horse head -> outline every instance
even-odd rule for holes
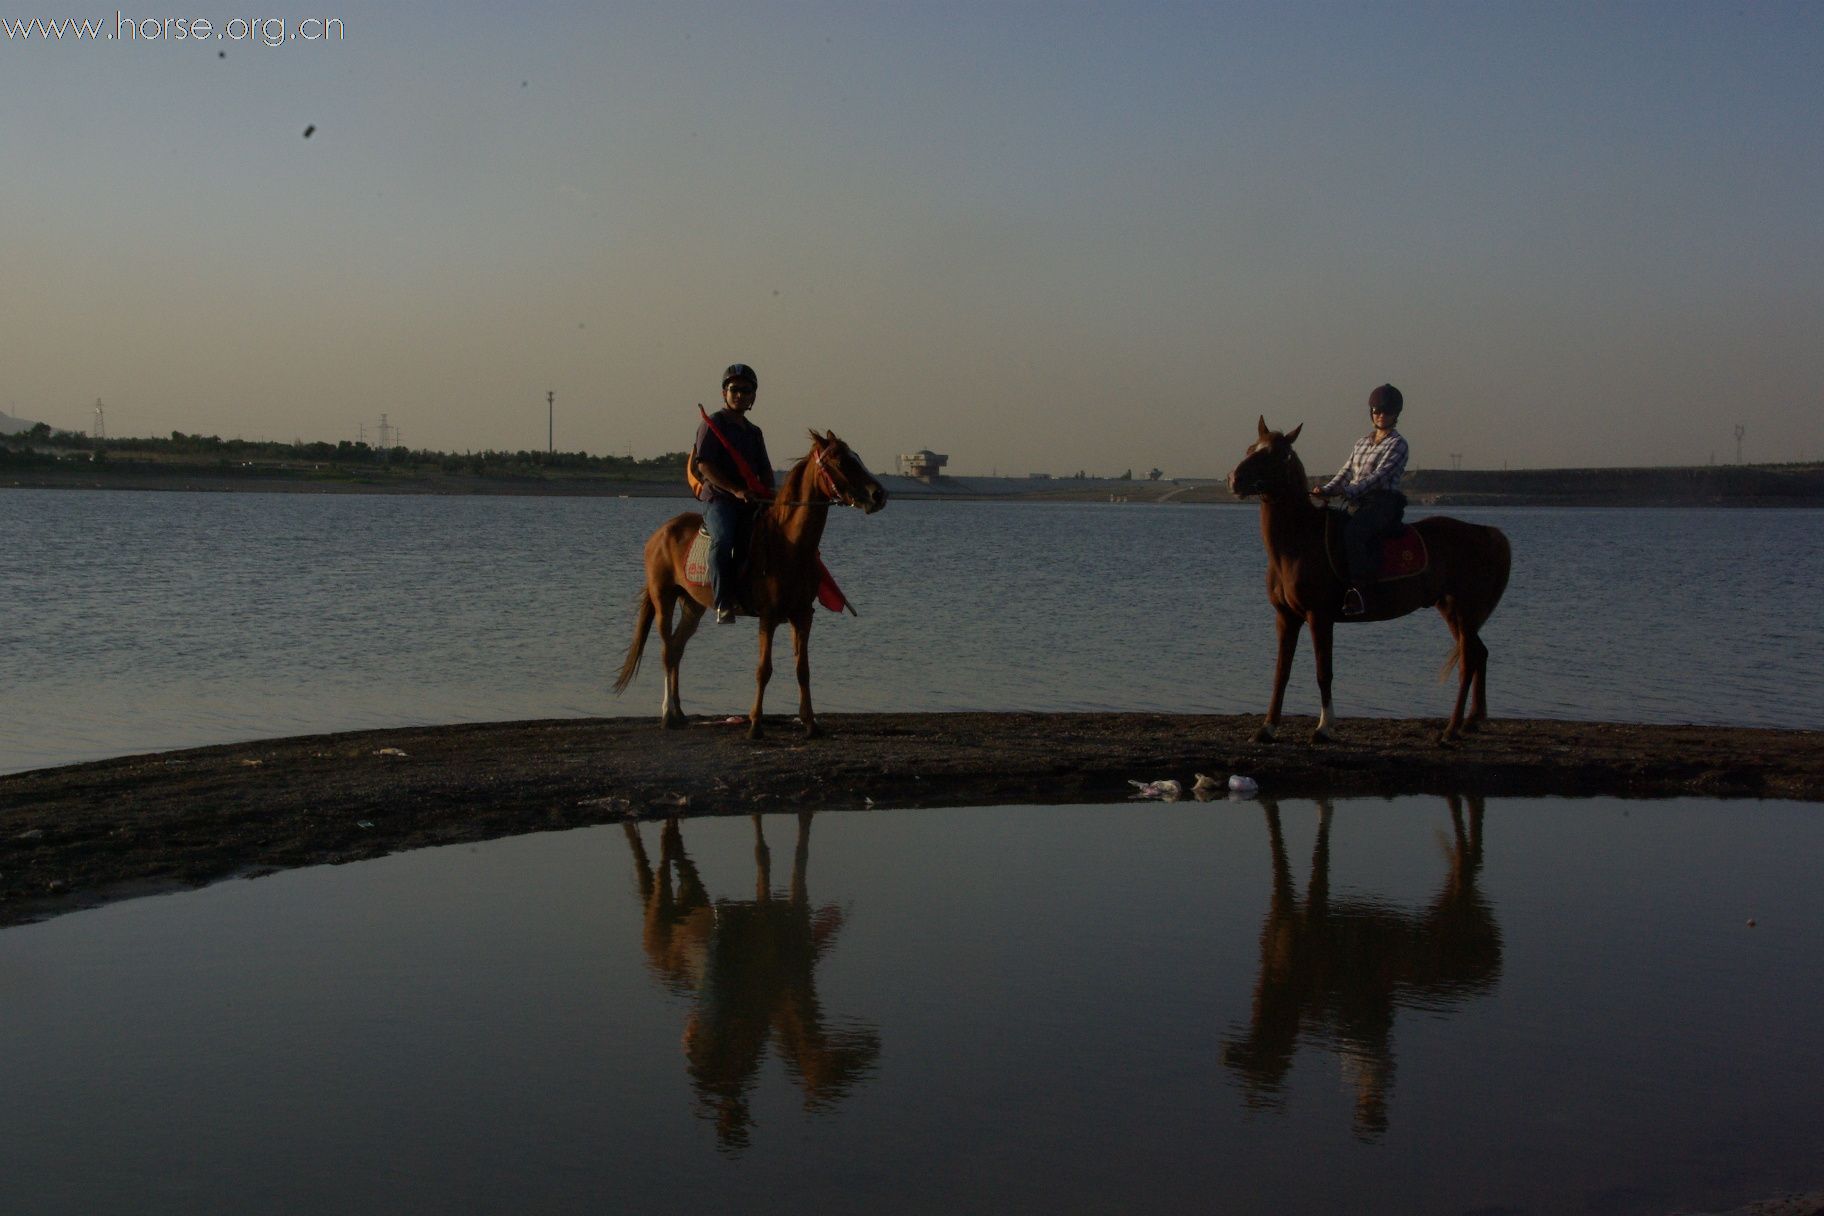
[[[852,449],[831,431],[820,435],[812,429],[810,433],[813,443],[809,457],[814,467],[815,485],[839,505],[855,507],[871,514],[883,508],[887,501],[887,492]]]
[[[1285,433],[1270,431],[1262,416],[1258,423],[1258,438],[1228,477],[1228,489],[1238,497],[1289,494],[1302,500],[1306,492],[1306,477],[1304,468],[1293,450],[1293,444],[1302,430],[1302,424]]]

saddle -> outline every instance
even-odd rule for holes
[[[684,574],[686,582],[695,586],[711,587],[710,556],[710,535],[706,527],[700,526],[698,531],[686,556]],[[739,558],[736,564],[736,576],[738,581],[744,580],[748,571],[752,550],[752,537],[753,519],[743,521]]]
[[[1421,534],[1411,524],[1404,524],[1382,540],[1376,582],[1388,582],[1415,576],[1427,570],[1429,563],[1428,549]],[[1342,542],[1342,529],[1346,516],[1340,510],[1326,511],[1325,547],[1331,570],[1346,583],[1350,578]]]
[[[710,535],[701,525],[685,557],[684,578],[691,585],[706,588],[711,587],[710,560]],[[819,559],[820,579],[816,594],[819,602],[827,610],[839,613],[845,609],[854,615],[859,615]],[[750,609],[740,588],[746,579],[752,547],[751,520],[746,526],[742,557],[737,566],[737,586],[736,601],[740,612],[749,613]]]

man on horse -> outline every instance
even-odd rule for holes
[[[757,397],[757,378],[751,366],[737,362],[726,369],[721,383],[725,407],[700,423],[692,453],[693,487],[704,507],[703,516],[711,547],[710,570],[717,624],[734,623],[737,610],[736,586],[742,550],[753,519],[774,490],[774,474],[761,430],[746,418]]]
[[[1356,443],[1349,457],[1334,478],[1310,491],[1318,499],[1343,498],[1348,515],[1344,530],[1344,543],[1350,584],[1341,610],[1345,616],[1358,616],[1367,612],[1367,594],[1378,570],[1380,541],[1399,528],[1407,500],[1398,488],[1409,457],[1408,444],[1395,428],[1404,403],[1402,393],[1391,384],[1384,384],[1371,392],[1368,405],[1374,430]]]

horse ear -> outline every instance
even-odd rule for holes
[[[825,435],[826,440],[831,444],[835,444],[839,442],[832,430],[826,430]]]
[[[1258,426],[1258,438],[1263,441],[1267,439],[1271,433],[1264,420],[1264,415],[1259,417]]]
[[[823,446],[825,442],[824,438],[817,433],[814,429],[809,429],[808,432],[813,441],[814,445],[819,447]]]
[[[1284,436],[1285,442],[1289,445],[1295,442],[1302,430],[1302,422]]]

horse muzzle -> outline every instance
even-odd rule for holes
[[[869,487],[862,496],[858,504],[865,514],[872,514],[884,508],[887,504],[888,494],[884,487],[876,484]]]

